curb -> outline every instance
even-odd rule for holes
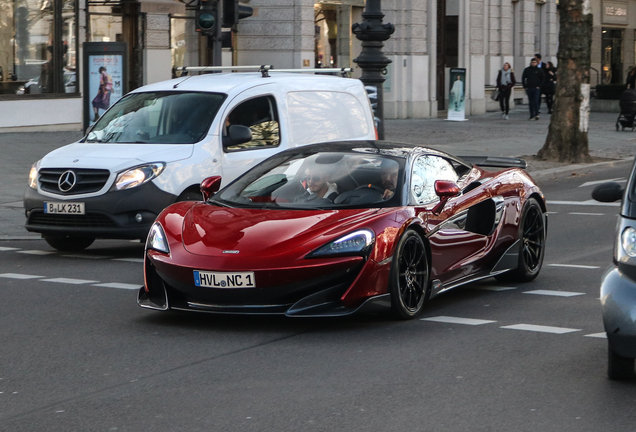
[[[576,164],[553,168],[528,172],[535,181],[561,178],[573,175],[574,174],[580,174],[575,171],[582,171],[589,172],[591,168],[602,167],[609,167],[616,166],[620,164],[633,163],[634,159],[630,157],[631,158],[624,158],[610,161],[587,164]]]

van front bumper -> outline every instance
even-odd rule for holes
[[[69,236],[111,239],[144,239],[158,214],[166,207],[175,202],[176,196],[161,190],[151,182],[124,191],[110,191],[102,195],[88,198],[78,198],[71,196],[50,197],[42,195],[35,189],[27,188],[24,199],[24,207],[27,220],[25,227],[28,231],[39,233],[48,237],[60,237]],[[44,202],[81,202],[85,204],[85,215],[59,214],[50,214],[44,213]]]
[[[636,281],[625,272],[613,265],[608,269],[603,277],[601,287],[601,298],[603,321],[609,343],[615,353],[623,357],[636,358]]]

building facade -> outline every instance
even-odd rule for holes
[[[83,114],[83,92],[82,49],[84,42],[127,42],[127,90],[174,76],[173,67],[211,65],[212,56],[208,38],[195,32],[194,18],[198,0],[0,0],[0,131],[72,129],[81,129]],[[449,68],[466,68],[466,114],[473,115],[485,114],[489,105],[488,94],[503,63],[511,62],[518,78],[536,52],[542,53],[544,61],[556,62],[559,26],[556,0],[382,0],[383,20],[395,24],[395,32],[385,44],[384,51],[392,62],[387,69],[384,100],[386,118],[433,118],[448,107]],[[253,14],[225,33],[222,58],[224,65],[271,64],[278,68],[357,67],[354,60],[360,52],[360,43],[351,32],[351,24],[362,21],[365,0],[243,0],[243,4],[253,7]],[[636,0],[591,0],[594,21],[591,84],[622,83],[636,56]]]

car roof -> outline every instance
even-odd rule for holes
[[[284,91],[318,91],[323,90],[346,91],[353,88],[364,91],[361,82],[355,79],[326,75],[270,72],[268,77],[263,77],[261,73],[229,73],[193,75],[147,85],[134,90],[134,92],[169,91],[202,91],[234,94],[249,88],[267,84],[275,84]]]

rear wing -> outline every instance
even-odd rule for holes
[[[527,164],[525,160],[519,158],[509,157],[476,156],[460,156],[461,159],[467,162],[480,167],[507,168],[520,168],[525,169],[527,168]]]

